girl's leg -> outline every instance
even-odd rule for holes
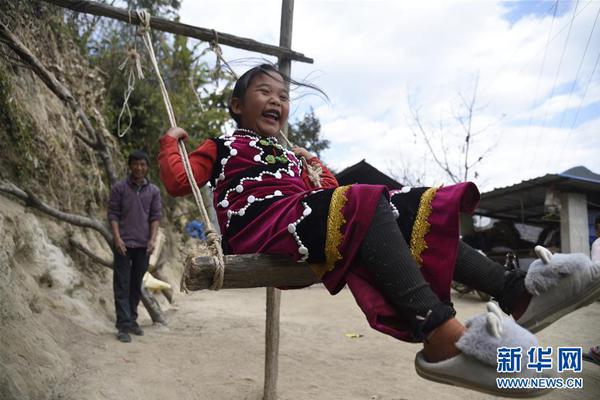
[[[508,272],[498,263],[486,257],[462,241],[459,241],[459,246],[454,276],[454,280],[475,289],[486,293],[495,297],[499,304],[502,310],[508,314],[512,314],[517,320],[524,311],[530,301],[530,296],[526,289],[524,284],[525,272],[521,270],[515,270]]]
[[[399,228],[386,198],[382,196],[377,206],[371,223],[360,248],[361,261],[365,264],[372,274],[376,285],[386,299],[399,314],[411,322],[414,337],[419,340],[424,340],[425,354],[428,360],[433,362],[449,358],[459,353],[454,344],[461,337],[464,327],[454,318],[455,312],[453,307],[440,301],[422,275]]]

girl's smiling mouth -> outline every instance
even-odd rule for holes
[[[280,118],[280,112],[281,111],[272,109],[263,112],[262,115],[264,117],[272,120],[278,122]]]

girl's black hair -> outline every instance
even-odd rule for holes
[[[230,116],[234,119],[239,127],[240,119],[239,115],[234,113],[231,107],[231,99],[236,98],[243,99],[248,88],[251,82],[257,75],[262,74],[275,78],[274,74],[279,75],[284,81],[293,85],[307,87],[317,91],[327,98],[325,92],[316,86],[311,84],[299,82],[291,78],[278,70],[276,66],[272,64],[264,63],[250,69],[241,76],[237,80],[232,93],[228,108]]]

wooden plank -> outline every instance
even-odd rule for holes
[[[294,61],[313,63],[313,59],[308,57],[301,53],[293,51],[290,49],[258,42],[254,40],[208,29],[171,21],[160,17],[152,17],[150,24],[153,29],[185,36],[209,42],[215,39],[215,34],[217,35],[219,44],[278,57],[287,57]],[[48,3],[54,4],[74,11],[79,12],[116,19],[124,22],[139,25],[139,20],[135,12],[129,13],[129,10],[115,7],[93,1],[71,0],[42,0]]]
[[[225,269],[223,289],[265,287],[301,287],[320,282],[307,263],[298,263],[287,257],[257,254],[248,254],[246,255],[225,255]],[[203,256],[191,258],[186,262],[183,278],[185,286],[188,290],[193,291],[208,289],[211,285],[216,267],[212,258]]]

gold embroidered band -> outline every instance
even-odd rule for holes
[[[326,240],[324,250],[326,258],[326,262],[322,264],[316,264],[310,265],[314,273],[320,278],[327,272],[333,270],[336,262],[343,258],[338,249],[343,239],[343,235],[341,231],[342,226],[346,223],[342,210],[347,201],[346,193],[350,189],[351,185],[339,187],[335,189],[332,195],[327,220]]]
[[[413,227],[410,243],[410,247],[411,253],[416,262],[421,266],[423,262],[421,255],[423,251],[427,249],[425,238],[430,229],[430,224],[428,220],[432,210],[431,203],[437,191],[437,188],[428,188],[423,194],[420,199],[419,206]]]

